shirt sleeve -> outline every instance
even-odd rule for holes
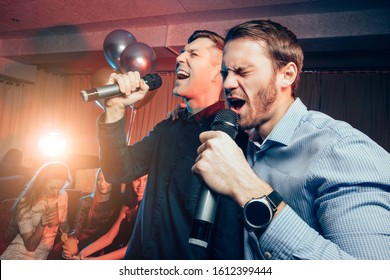
[[[27,211],[27,212],[23,214],[18,222],[18,225],[20,233],[23,234],[30,232],[32,232],[35,228],[35,226],[33,224],[33,215],[32,211]]]
[[[80,198],[78,205],[77,215],[76,215],[74,223],[74,228],[71,233],[73,237],[79,238],[80,235],[85,222],[88,216],[88,213],[90,208],[92,204],[92,199],[89,195],[88,197],[84,197]]]
[[[257,244],[256,253],[260,259],[267,259],[269,258],[283,260],[306,259],[354,259],[354,257],[345,252],[336,244],[326,239],[313,229],[304,221],[287,205],[279,215],[275,219],[258,241],[257,236],[252,233],[248,234],[252,244]]]
[[[100,160],[103,172],[108,182],[114,184],[118,184],[130,182],[145,174],[149,173],[150,163],[152,159],[154,149],[159,145],[157,143],[160,135],[164,129],[168,122],[168,120],[164,120],[156,125],[144,138],[133,145],[128,146],[126,141],[127,135],[125,127],[125,118],[113,123],[107,123],[102,122],[103,114],[98,120],[98,133],[100,152]]]
[[[248,234],[253,244],[257,243],[259,256],[263,257],[264,253],[272,254],[272,259],[390,259],[390,203],[389,154],[373,142],[362,137],[347,136],[334,143],[327,148],[312,169],[310,178],[306,182],[306,188],[314,188],[316,194],[312,218],[318,226],[317,231],[310,227],[307,222],[300,218],[289,205],[277,216],[259,240],[252,234]]]

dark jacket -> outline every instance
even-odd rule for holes
[[[102,168],[107,180],[112,183],[129,182],[143,175],[148,174],[148,181],[143,200],[140,207],[136,223],[125,258],[130,259],[243,259],[243,231],[239,216],[242,210],[228,197],[220,196],[218,208],[211,238],[207,249],[188,243],[192,223],[200,189],[202,183],[199,177],[192,173],[191,169],[197,156],[197,149],[200,145],[199,134],[204,131],[210,130],[216,112],[224,108],[223,102],[218,102],[193,116],[189,117],[185,110],[178,120],[167,119],[157,124],[149,134],[137,143],[131,146],[127,146],[124,119],[115,123],[105,124],[98,121],[101,163]]]

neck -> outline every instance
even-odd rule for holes
[[[188,112],[192,115],[194,115],[198,113],[208,107],[219,101],[219,99],[217,98],[209,98],[211,99],[204,100],[198,101],[200,100],[189,99],[185,99],[186,104]]]
[[[269,113],[271,113],[271,117],[269,120],[257,127],[257,131],[259,135],[263,140],[266,139],[273,129],[286,113],[294,101],[294,97],[293,99],[291,95],[290,98],[281,99],[277,99],[273,105],[271,106],[275,109]]]
[[[110,193],[107,193],[103,194],[99,192],[98,194],[99,198],[99,201],[102,202],[108,201],[110,197]]]

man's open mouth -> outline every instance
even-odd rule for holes
[[[180,71],[177,71],[176,75],[177,79],[186,79],[190,77],[190,74],[189,73],[182,70],[178,70]]]
[[[227,98],[228,101],[231,107],[238,111],[239,110],[240,110],[245,103],[245,100],[234,98]]]

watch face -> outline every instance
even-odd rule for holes
[[[250,227],[252,227],[256,229],[259,229],[265,227],[270,221],[272,217],[272,210],[267,204],[260,201],[252,201],[252,202],[247,205],[246,204],[245,211],[246,221]]]

